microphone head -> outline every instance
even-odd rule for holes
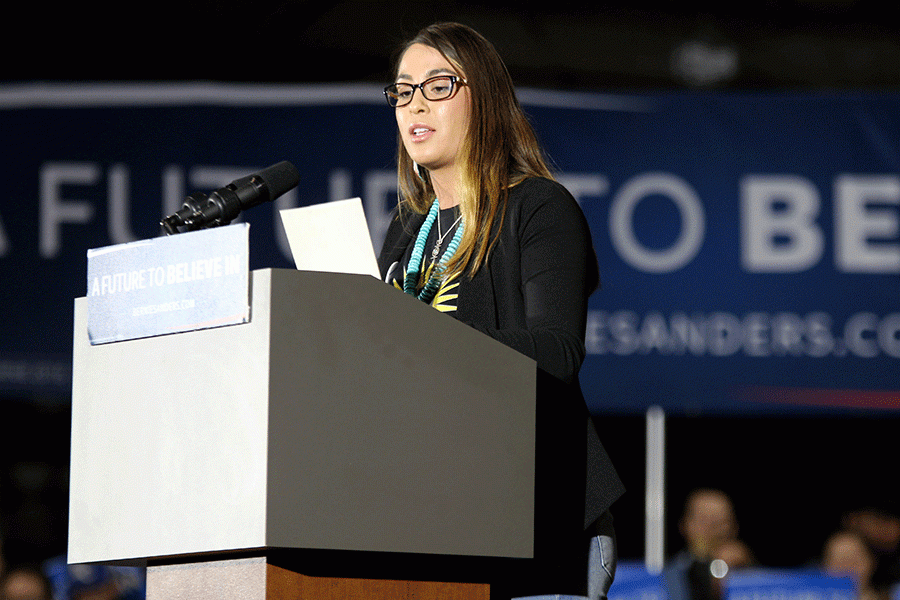
[[[297,186],[299,182],[299,173],[295,167],[288,161],[282,161],[259,172],[258,176],[262,181],[268,190],[269,194],[269,200],[273,200]]]

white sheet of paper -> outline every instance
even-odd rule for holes
[[[375,254],[360,197],[346,200],[330,202],[304,207],[281,210],[280,213],[295,266],[299,270],[362,274],[368,274],[380,278]]]

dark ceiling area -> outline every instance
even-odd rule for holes
[[[421,26],[441,19],[468,23],[491,39],[504,57],[518,85],[585,90],[701,88],[724,89],[897,89],[900,85],[900,40],[892,3],[876,0],[735,0],[721,3],[607,0],[603,2],[543,2],[527,8],[516,2],[477,4],[450,1],[405,3],[376,1],[308,2],[300,0],[165,0],[155,3],[90,10],[78,4],[49,9],[42,5],[19,4],[6,23],[23,23],[38,33],[30,38],[29,60],[8,62],[4,80],[200,80],[285,82],[384,81],[389,78],[392,50]]]

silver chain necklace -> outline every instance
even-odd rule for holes
[[[441,233],[441,220],[440,215],[438,215],[437,222],[438,228],[437,237],[431,256],[432,263],[436,262],[440,253],[440,247],[447,235],[449,235],[460,221],[461,221],[462,215],[460,214],[448,230],[447,232]]]

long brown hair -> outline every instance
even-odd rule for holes
[[[502,60],[491,42],[469,27],[456,23],[437,23],[423,29],[400,49],[397,60],[398,67],[404,52],[415,43],[436,49],[466,80],[471,99],[470,122],[464,148],[460,209],[466,227],[457,252],[447,266],[447,276],[467,270],[472,275],[483,265],[496,242],[507,204],[509,188],[529,177],[552,177],[534,131],[518,101],[511,78]],[[426,169],[417,169],[398,135],[398,177],[401,211],[408,210],[421,214],[427,213],[435,196]]]

